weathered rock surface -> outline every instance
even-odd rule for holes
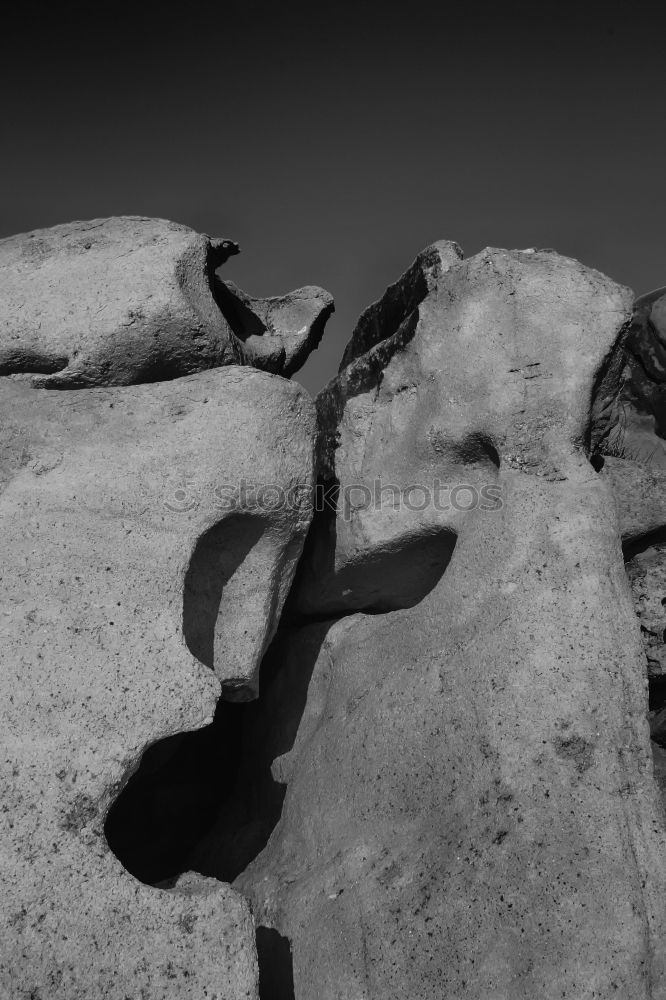
[[[330,294],[315,286],[306,286],[282,296],[259,298],[249,296],[230,281],[225,282],[216,277],[214,288],[216,299],[234,333],[243,344],[244,353],[255,367],[289,377],[300,368],[312,350],[318,346],[327,320],[334,309]]]
[[[257,972],[253,921],[246,901],[227,885],[197,876],[184,877],[172,893],[142,885],[123,868],[106,843],[103,826],[109,807],[138,764],[143,750],[168,736],[210,724],[221,687],[241,695],[255,689],[258,664],[275,627],[311,515],[308,502],[271,510],[238,497],[239,481],[264,478],[307,499],[313,478],[314,409],[304,390],[288,381],[243,367],[228,367],[164,383],[52,393],[34,389],[24,376],[0,379],[0,514],[3,536],[0,695],[3,751],[0,763],[3,907],[1,914],[0,995],[15,1000],[126,1000],[130,997],[257,999]]]
[[[334,306],[329,294],[316,287],[301,288],[279,299],[253,299],[216,278],[214,270],[239,249],[232,241],[207,237],[177,223],[140,217],[121,217],[66,224],[0,240],[0,373],[39,372],[33,383],[46,389],[158,381],[230,364],[247,364],[279,374],[293,374],[319,341],[324,325]]]
[[[437,242],[359,319],[338,376],[318,397],[318,468],[329,501],[309,535],[281,627],[275,635],[311,518],[316,415],[305,392],[268,372],[293,373],[318,340],[333,303],[322,289],[307,287],[282,297],[254,299],[213,273],[236,246],[160,220],[128,218],[74,224],[0,241],[0,373],[23,372],[0,380],[0,512],[3,530],[0,697],[4,746],[0,765],[3,902],[0,994],[23,1000],[142,997],[326,1000],[605,998],[666,1000],[666,824],[658,786],[666,793],[666,458],[660,459],[666,355],[663,290],[639,301],[606,277],[550,251],[487,250],[465,262],[456,243]],[[34,386],[83,390],[47,393]]]
[[[633,314],[624,342],[623,358],[625,363],[621,389],[615,399],[611,417],[599,450],[603,455],[618,457],[666,473],[666,288],[661,288],[637,299],[634,304]]]
[[[637,461],[609,456],[603,456],[603,464],[600,470],[601,477],[607,482],[615,501],[622,540],[625,545],[631,547],[647,536],[659,531],[666,525],[666,471]]]
[[[338,490],[335,515],[316,524],[293,604],[295,616],[345,616],[342,621],[307,625],[283,635],[278,653],[288,672],[313,671],[298,732],[281,682],[264,694],[269,746],[284,748],[273,764],[274,779],[288,784],[282,816],[265,850],[235,884],[252,897],[258,920],[292,943],[295,997],[438,998],[666,998],[663,940],[666,931],[665,828],[650,755],[644,657],[623,563],[614,501],[605,480],[589,463],[591,403],[596,386],[612,398],[621,366],[608,360],[631,314],[631,295],[606,277],[553,253],[490,250],[444,269],[412,311],[351,362],[319,397],[323,475]],[[410,502],[413,484],[433,490],[435,482],[460,489],[448,507]],[[375,503],[374,481],[395,488]],[[502,502],[481,507],[484,486]]]

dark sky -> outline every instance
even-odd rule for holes
[[[2,25],[0,64],[2,79],[1,236],[74,219],[127,213],[161,216],[241,242],[243,253],[222,272],[254,295],[275,294],[303,284],[321,284],[334,294],[337,309],[321,346],[297,377],[313,392],[332,376],[359,312],[404,270],[422,247],[439,238],[456,239],[469,255],[485,246],[552,247],[581,259],[641,292],[666,283],[666,153],[664,23],[635,5],[598,7],[599,13],[576,14],[559,4],[496,5],[491,15],[476,4],[433,3],[220,1],[200,8],[182,3],[179,18],[163,4],[144,3],[132,17],[119,4],[36,7]]]

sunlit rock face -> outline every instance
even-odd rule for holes
[[[255,299],[217,277],[215,270],[240,249],[234,241],[210,237],[166,220],[130,216],[71,223],[0,240],[0,375],[18,372],[35,372],[34,384],[46,388],[74,388],[97,385],[124,385],[168,379],[231,364],[245,364],[285,376],[293,375],[318,343],[334,302],[324,289],[309,285],[277,298]]]
[[[600,425],[617,395],[622,365],[620,341],[632,313],[632,295],[602,275],[552,252],[487,250],[465,262],[449,243],[438,271],[402,309],[385,308],[380,330],[346,355],[348,363],[319,397],[321,475],[338,499],[335,511],[316,517],[289,607],[293,628],[282,632],[274,654],[283,666],[264,695],[263,737],[273,749],[272,778],[287,786],[282,816],[265,850],[234,883],[251,897],[257,920],[291,943],[295,997],[442,998],[665,997],[662,939],[666,929],[664,824],[650,755],[644,655],[622,559],[618,514],[606,477],[588,460],[596,441],[592,425],[593,399]],[[431,488],[435,477],[448,488],[465,487],[475,502],[414,508],[407,487]],[[296,714],[285,677],[310,681]],[[367,497],[375,481],[397,487],[386,504]],[[495,502],[481,504],[484,486]]]
[[[33,388],[26,377],[0,379],[0,516],[3,534],[1,691],[3,751],[0,782],[3,902],[1,920],[0,994],[13,1000],[160,997],[257,998],[255,931],[247,901],[228,885],[190,873],[170,892],[143,885],[126,869],[141,852],[170,876],[176,830],[186,824],[195,835],[208,805],[171,779],[143,828],[105,826],[106,815],[149,747],[151,761],[182,732],[211,725],[218,697],[254,698],[260,661],[275,629],[310,520],[315,416],[310,397],[295,383],[245,367],[234,366],[157,384],[53,392]],[[258,470],[267,482],[293,492],[297,502],[271,511],[241,498],[239,483],[256,481]],[[221,784],[230,761],[221,754],[217,764]]]
[[[357,323],[337,376],[316,400],[285,379],[316,344],[333,302],[312,286],[272,299],[253,299],[214,272],[237,247],[161,220],[126,218],[73,224],[0,241],[0,511],[3,533],[0,682],[2,721],[0,994],[19,1000],[154,997],[247,1000],[624,998],[666,1000],[666,830],[658,782],[666,789],[666,496],[660,463],[616,446],[621,414],[661,330],[659,295],[640,300],[599,273],[550,251],[488,249],[466,261],[455,242],[429,246]],[[661,448],[655,388],[649,430]]]

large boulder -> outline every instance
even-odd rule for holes
[[[402,309],[386,308],[389,318],[319,397],[321,471],[333,509],[316,519],[290,608],[294,629],[282,633],[274,656],[283,666],[265,692],[261,732],[278,754],[272,765],[273,779],[287,786],[282,816],[266,848],[234,883],[252,899],[258,922],[273,929],[276,956],[285,938],[292,953],[295,997],[442,998],[521,1000],[569,997],[665,998],[666,971],[661,943],[666,932],[666,833],[650,755],[643,651],[623,563],[614,501],[605,478],[590,464],[592,396],[612,399],[618,391],[620,336],[631,315],[631,294],[606,277],[552,252],[488,250],[467,261],[452,261]],[[311,678],[297,719],[282,674]]]
[[[216,277],[215,270],[240,248],[230,240],[212,238],[170,221],[138,217],[119,217],[66,224],[0,240],[0,375],[18,372],[38,372],[33,383],[47,389],[158,381],[229,364],[248,364],[286,377],[296,371],[319,341],[334,304],[329,293],[310,285],[278,298],[254,299]]]
[[[311,516],[315,411],[307,394],[294,383],[244,367],[229,367],[166,382],[53,393],[34,388],[24,376],[0,379],[0,516],[3,537],[0,699],[4,748],[0,765],[3,906],[1,916],[0,995],[15,1000],[124,1000],[136,997],[256,999],[258,978],[253,923],[247,901],[219,881],[189,874],[168,892],[142,883],[125,870],[146,832],[109,821],[111,809],[144,757],[170,768],[167,749],[187,731],[210,731],[219,695],[244,699],[256,695],[258,665],[274,631]],[[152,850],[164,860],[176,822],[198,831],[208,805],[166,778],[167,807]],[[234,732],[208,743],[219,783],[228,767]],[[288,498],[280,504],[266,503],[248,488],[260,476]]]

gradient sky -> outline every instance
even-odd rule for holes
[[[604,271],[640,293],[666,283],[666,155],[664,25],[634,6],[606,6],[602,15],[569,12],[564,5],[533,4],[532,9],[498,5],[495,15],[442,2],[283,2],[221,0],[203,10],[183,4],[178,18],[162,4],[144,3],[132,17],[116,4],[30,9],[2,26],[0,62],[3,89],[0,236],[75,219],[138,213],[170,218],[205,232],[239,240],[243,252],[221,272],[254,295],[270,295],[307,283],[323,285],[334,295],[337,307],[321,346],[296,377],[313,392],[333,375],[358,314],[407,268],[419,249],[439,238],[456,239],[469,255],[488,245],[553,247]]]

